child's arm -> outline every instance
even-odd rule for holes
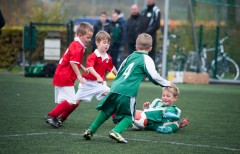
[[[142,110],[147,109],[145,108],[149,108],[150,104],[150,102],[145,102],[143,105]]]
[[[81,64],[80,66],[82,70],[86,73],[89,73],[89,70]]]
[[[112,68],[112,73],[115,75],[117,75],[118,72],[117,71],[115,67],[115,65],[113,69]]]
[[[96,80],[100,83],[103,83],[103,80],[101,76],[97,73],[93,67],[90,67],[88,68],[90,73],[98,79]]]
[[[84,84],[84,81],[81,74],[79,69],[76,63],[70,62],[70,64],[73,70],[77,76],[78,79],[81,84]]]
[[[147,72],[147,76],[149,77],[150,81],[157,85],[161,85],[163,87],[169,87],[171,86],[171,82],[161,77],[160,75],[155,68],[156,68],[154,62],[150,57],[150,56],[145,55],[144,58],[145,67]]]

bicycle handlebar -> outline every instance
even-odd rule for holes
[[[223,44],[224,41],[228,39],[228,36],[226,36],[220,40],[219,41],[220,44]]]

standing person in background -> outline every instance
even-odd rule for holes
[[[124,18],[124,16],[123,12],[120,11],[122,10],[120,10],[116,8],[112,11],[118,14],[118,19],[121,25],[122,25],[122,30],[123,28],[122,33],[122,37],[120,41],[121,41],[120,52],[118,58],[119,63],[121,63],[125,58],[124,54],[125,56],[124,52],[125,50],[125,46],[127,34],[126,30],[127,22]]]
[[[1,36],[1,32],[2,26],[3,28],[5,24],[5,20],[3,15],[0,9],[0,34]]]
[[[108,19],[108,15],[106,11],[102,11],[100,14],[100,19],[94,26],[94,31],[93,36],[91,41],[92,51],[96,51],[95,50],[97,47],[95,41],[95,37],[98,32],[102,30],[103,30],[110,34],[111,30],[110,24],[110,20]]]
[[[128,44],[128,55],[135,51],[136,50],[135,46],[135,42],[138,35],[139,35],[138,31],[140,16],[139,8],[137,4],[133,4],[130,9],[131,15],[128,19],[127,22],[126,35],[127,35],[126,39]]]
[[[117,69],[118,69],[120,65],[120,61],[118,60],[120,52],[121,52],[121,48],[120,50],[122,44],[121,44],[122,42],[121,41],[123,37],[123,27],[118,18],[118,14],[115,12],[113,12],[112,15],[112,20],[110,26],[111,26],[111,30],[110,34],[112,39],[111,38],[111,43],[109,51],[110,54],[113,59],[113,63],[116,68]]]
[[[159,7],[155,5],[155,0],[147,0],[147,6],[141,13],[141,19],[140,24],[141,26],[139,30],[139,33],[143,33],[144,32],[151,35],[153,39],[153,41],[152,52],[149,53],[150,57],[155,61],[156,44],[157,34],[157,30],[161,29],[160,28],[161,13]]]

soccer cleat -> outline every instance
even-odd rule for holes
[[[91,130],[85,130],[84,135],[83,133],[83,138],[87,139],[85,140],[90,140],[93,135],[93,134]]]
[[[59,128],[60,126],[58,122],[56,117],[53,117],[48,115],[45,117],[46,123],[47,123],[51,125],[51,126],[55,128]]]
[[[63,122],[67,119],[65,119],[60,116],[57,118],[57,121],[60,127],[61,127],[63,126]]]
[[[126,141],[125,138],[123,138],[120,134],[115,132],[113,130],[109,132],[109,137],[114,140],[115,140],[119,143],[127,143],[127,139]]]

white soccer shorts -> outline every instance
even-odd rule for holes
[[[76,98],[74,86],[66,86],[62,87],[58,86],[55,86],[55,103],[60,103],[66,100],[67,101],[71,104],[76,104]]]
[[[106,81],[102,82],[104,83],[99,83],[96,81],[88,80],[84,79],[85,83],[86,84],[82,85],[81,82],[78,87],[78,90],[76,94],[76,99],[82,101],[90,102],[94,96],[95,96],[97,100],[100,100],[104,98],[105,97],[105,93],[110,91],[110,89],[107,85]]]

